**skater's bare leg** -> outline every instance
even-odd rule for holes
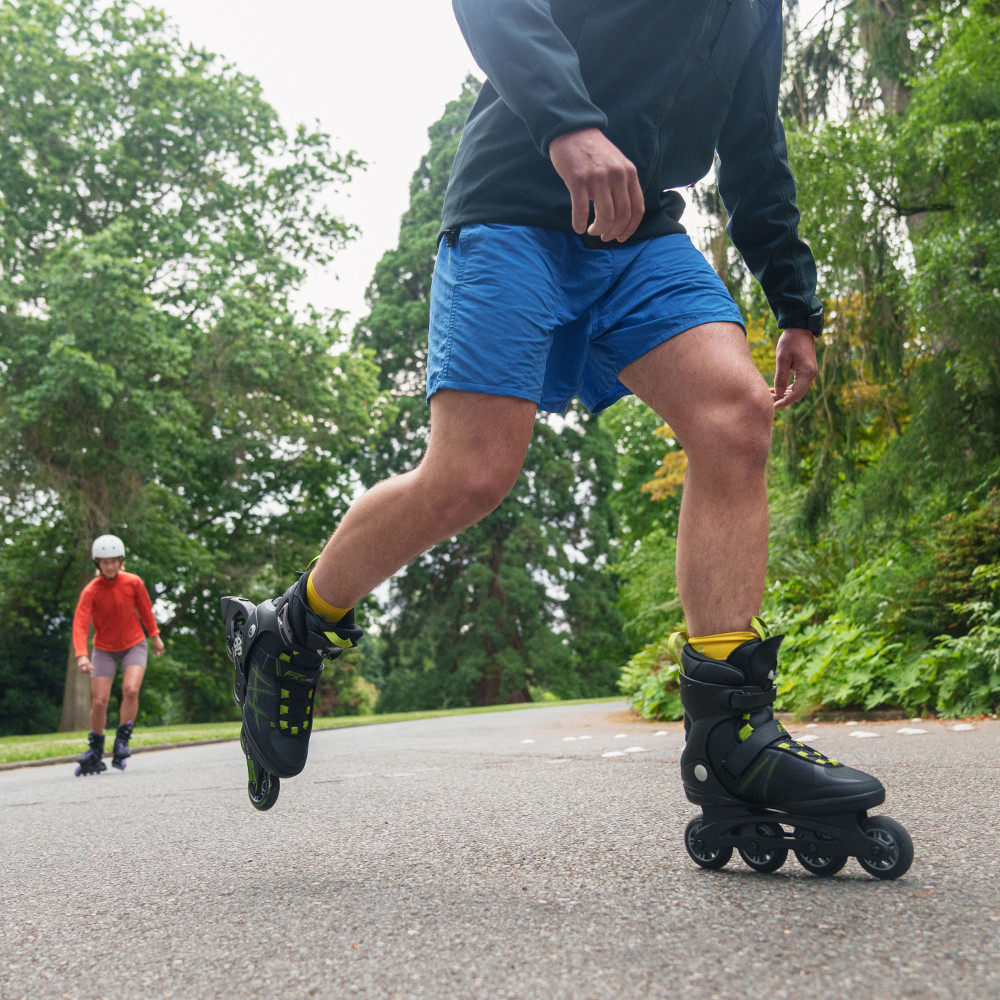
[[[132,664],[124,668],[122,684],[122,695],[119,722],[123,724],[135,721],[138,713],[138,700],[145,672],[145,668],[137,664]]]
[[[441,389],[430,400],[431,426],[427,452],[416,469],[384,481],[363,494],[350,510],[327,543],[311,576],[315,589],[327,602],[341,608],[350,608],[390,576],[438,542],[455,535],[492,512],[516,483],[532,433],[536,411],[535,403],[521,399]]]
[[[112,679],[103,677],[91,677],[91,690],[92,700],[90,714],[90,727],[93,732],[100,734],[104,733],[106,724],[107,712],[112,683]]]
[[[767,384],[753,364],[741,327],[730,323],[713,323],[691,329],[665,342],[623,370],[620,380],[670,425],[688,458],[678,530],[676,576],[689,634],[702,636],[748,630],[752,616],[759,615],[765,580],[768,539],[765,469],[773,421],[773,402]]]

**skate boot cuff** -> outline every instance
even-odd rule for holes
[[[297,580],[275,604],[278,613],[277,619],[280,635],[295,652],[311,652],[327,659],[338,658],[345,649],[355,646],[364,634],[362,629],[355,624],[353,609],[349,610],[341,620],[335,623],[329,623],[310,609],[306,595],[308,575],[300,573]]]

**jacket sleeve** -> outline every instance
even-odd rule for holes
[[[781,4],[776,2],[774,15],[759,43],[759,51],[751,53],[735,90],[731,109],[719,137],[717,175],[720,194],[730,217],[726,229],[754,277],[760,284],[781,328],[807,327],[809,317],[823,309],[815,293],[817,280],[814,256],[798,234],[799,213],[795,200],[795,182],[788,162],[785,135],[777,110],[782,54]]]
[[[146,631],[150,637],[158,636],[159,632],[158,626],[152,611],[151,600],[143,581],[136,576],[134,601],[137,613]]]
[[[588,127],[606,128],[607,117],[591,100],[584,82],[576,52],[553,18],[549,0],[453,0],[453,7],[460,27],[474,57],[507,107],[524,121],[537,148],[547,157],[549,143],[561,134]]]
[[[88,646],[88,633],[91,620],[92,602],[92,594],[89,586],[82,591],[75,610],[72,629],[72,638],[75,656],[77,657],[89,655]]]

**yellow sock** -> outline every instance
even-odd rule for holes
[[[757,633],[752,631],[739,631],[698,637],[689,637],[688,642],[697,652],[714,659],[725,660],[732,651],[745,642],[759,637]]]
[[[307,602],[311,610],[329,623],[335,623],[341,620],[352,608],[339,608],[329,603],[319,595],[314,586],[311,573],[307,581]]]

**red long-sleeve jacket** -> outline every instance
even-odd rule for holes
[[[82,591],[75,611],[73,625],[73,641],[76,657],[88,655],[87,641],[89,624],[94,622],[94,647],[109,652],[118,652],[128,649],[142,641],[147,633],[152,637],[159,634],[147,589],[139,576],[122,570],[111,581],[100,575],[91,580]]]

